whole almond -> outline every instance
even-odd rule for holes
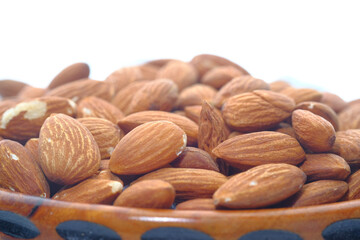
[[[333,93],[327,92],[323,92],[322,94],[321,103],[323,103],[329,106],[330,107],[337,113],[341,112],[341,111],[347,107],[347,103],[340,97],[337,95]]]
[[[350,129],[356,129],[360,128],[360,103],[356,104],[352,104],[339,113],[338,117],[339,121],[339,125],[340,125],[339,129],[342,131]]]
[[[39,139],[37,138],[31,138],[26,142],[25,147],[29,152],[33,159],[40,165],[39,147]]]
[[[188,106],[184,108],[184,110],[186,117],[190,119],[196,123],[198,124],[200,119],[200,115],[202,107],[201,105],[196,105],[192,106]]]
[[[279,92],[291,98],[295,101],[296,104],[307,101],[313,101],[318,102],[320,101],[322,97],[322,93],[314,89],[308,88],[297,88],[290,87],[286,88]]]
[[[147,174],[137,179],[134,183],[141,181],[148,180],[152,180],[156,179],[165,181],[171,184],[175,188],[176,192],[176,198],[181,200],[182,199],[207,198],[211,198],[212,194],[223,184],[227,181],[227,177],[222,174],[211,170],[198,169],[184,168],[163,168]]]
[[[305,172],[308,181],[321,180],[345,180],[351,172],[350,167],[346,161],[341,157],[337,155],[329,153],[322,154],[306,154],[306,159],[299,168]]]
[[[351,174],[347,180],[347,181],[349,188],[349,189],[344,198],[344,200],[349,200],[360,199],[360,170],[357,170],[357,171]]]
[[[84,203],[99,204],[112,204],[116,197],[122,192],[123,186],[121,182],[117,181],[108,180],[102,179],[88,179],[81,182],[74,186],[61,190],[54,195],[52,199],[56,200],[74,202]]]
[[[62,185],[68,185],[76,183],[96,173],[99,168],[101,158],[99,149],[94,138],[88,129],[76,120],[63,114],[57,114],[47,118],[40,130],[39,144],[40,164],[42,169],[49,180]]]
[[[213,199],[216,206],[221,206],[234,209],[251,208],[256,208],[268,206],[279,202],[289,197],[299,191],[302,187],[306,180],[306,175],[300,169],[295,166],[287,164],[266,164],[264,165],[258,166],[232,177],[215,192],[213,196]]]
[[[334,144],[331,150],[331,152],[336,154],[340,156],[346,160],[347,162],[352,164],[355,163],[360,163],[360,129],[351,129],[349,130],[336,132],[336,139]]]
[[[261,131],[252,133],[244,134],[231,138],[223,142],[213,149],[213,153],[218,157],[223,159],[231,165],[236,167],[237,165],[242,164],[253,166],[272,163],[284,163],[296,165],[305,160],[305,153],[296,139],[285,134],[271,131]]]
[[[159,168],[175,160],[182,152],[185,148],[187,143],[187,138],[185,132],[179,127],[173,123],[168,121],[154,121],[145,123],[135,128],[123,137],[117,145],[110,158],[110,170],[116,174],[131,175],[146,173]]]
[[[46,89],[42,88],[40,88],[29,86],[25,86],[20,90],[17,95],[17,99],[24,100],[30,100],[34,98],[38,98],[46,95]]]
[[[101,156],[101,159],[106,159],[110,157],[116,146],[124,135],[125,135],[123,131],[116,125],[109,121],[105,119],[97,118],[81,118],[77,119],[80,123],[84,125],[91,133],[95,140],[99,148]]]
[[[146,181],[141,181],[134,184],[125,189],[117,198],[114,203],[115,206],[129,207],[144,208],[166,209],[171,207],[174,201],[175,197],[175,190],[173,186],[169,183],[161,180],[144,180]]]
[[[280,92],[286,88],[291,87],[291,84],[289,82],[282,80],[278,80],[270,83],[269,82],[270,90],[277,92]]]
[[[213,202],[213,199],[209,198],[200,198],[196,199],[193,199],[182,202],[178,204],[177,203],[176,210],[202,210],[200,211],[207,210],[216,210],[216,208]]]
[[[230,97],[235,95],[247,92],[251,92],[255,90],[268,90],[270,89],[269,84],[264,81],[260,79],[255,78],[249,75],[243,75],[245,76],[241,76],[234,78],[225,85],[218,91],[213,100],[215,106],[219,108],[221,108],[221,107],[226,100]]]
[[[90,96],[92,97],[88,97],[84,98],[78,103],[77,108],[77,116],[78,118],[82,118],[93,117],[106,119],[115,124],[122,118],[124,117],[124,114],[116,107],[110,103],[102,99],[96,97]]]
[[[210,86],[203,84],[195,84],[191,86],[186,88],[181,91],[177,102],[177,106],[179,109],[183,109],[188,106],[199,105],[201,105],[203,101],[211,101],[215,95],[217,91],[217,90]]]
[[[178,97],[178,89],[176,84],[172,81],[168,79],[158,79],[147,83],[140,89],[135,93],[129,105],[128,114],[142,111],[151,110],[171,111],[175,105]]]
[[[74,116],[76,111],[75,107],[75,103],[68,99],[60,97],[44,97],[38,98],[28,101],[21,102],[9,109],[4,112],[1,117],[0,131],[0,135],[1,135],[10,139],[21,140],[26,140],[38,137],[40,129],[47,117],[48,117],[53,113],[62,113],[67,115]]]
[[[290,116],[295,105],[293,100],[281,94],[265,90],[257,90],[252,92],[239,94],[229,98],[222,107],[222,114],[225,121],[229,127],[240,132],[259,131],[268,129],[275,126]]]
[[[336,137],[334,128],[330,122],[323,118],[310,112],[310,111],[298,109],[292,113],[292,125],[295,132],[297,138],[302,145],[308,149],[314,152],[325,152],[330,151],[335,141]]]
[[[219,172],[219,168],[217,164],[211,156],[210,154],[205,151],[204,150],[192,147],[186,147],[184,151],[180,154],[176,160],[171,163],[171,166],[178,168],[190,168],[203,169],[212,170],[218,172]]]
[[[43,197],[50,197],[50,191],[49,186],[40,168],[35,160],[31,156],[27,149],[20,144],[14,141],[8,140],[0,140],[0,186],[4,188],[8,189],[14,192],[18,192],[31,195]]]
[[[348,185],[345,181],[331,180],[321,180],[306,184],[302,188],[302,189],[289,199],[285,201],[284,205],[287,207],[293,207],[310,206],[323,204],[336,202],[343,197],[348,190]]]
[[[118,123],[119,127],[126,132],[128,132],[140,125],[147,122],[164,120],[169,121],[175,124],[181,128],[185,132],[187,136],[187,144],[191,146],[196,145],[198,137],[198,125],[194,122],[186,117],[181,116],[174,113],[167,112],[163,111],[159,111],[153,110],[155,111],[143,111],[131,114],[121,119]]]
[[[19,81],[13,80],[0,80],[0,96],[2,96],[4,98],[9,97],[13,97],[17,95],[27,84]]]
[[[194,66],[188,63],[180,61],[170,61],[158,71],[157,76],[157,78],[162,78],[171,79],[178,87],[179,91],[180,91],[185,88],[196,83],[198,78],[198,74]]]
[[[233,78],[238,77],[243,75],[243,72],[233,66],[228,65],[226,66],[222,66],[216,67],[210,70],[202,77],[201,82],[202,83],[213,87],[217,89],[221,88],[223,86],[232,80]]]
[[[125,67],[118,69],[110,74],[105,80],[113,90],[116,93],[131,83],[139,80],[143,80],[143,75],[141,69],[135,66],[131,66],[133,67]]]
[[[75,63],[71,65],[62,70],[50,83],[48,86],[48,89],[53,89],[61,85],[71,82],[81,79],[88,78],[89,76],[90,70],[88,64],[84,63]]]

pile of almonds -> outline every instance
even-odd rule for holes
[[[360,197],[360,101],[346,102],[334,94],[306,88],[296,88],[283,81],[268,83],[252,76],[240,66],[222,57],[206,54],[196,56],[189,62],[171,59],[162,59],[147,62],[141,65],[121,68],[113,72],[103,81],[89,79],[89,66],[84,63],[76,63],[64,69],[54,78],[46,89],[36,88],[17,81],[9,80],[0,80],[0,93],[3,98],[0,103],[0,191],[15,192],[63,201],[143,208],[173,208],[187,210],[241,209],[308,206],[356,199]]]

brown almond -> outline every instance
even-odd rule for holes
[[[102,179],[115,181],[119,181],[124,187],[124,184],[122,180],[117,176],[110,171],[110,169],[106,169],[104,170],[100,170],[95,174],[88,179]]]
[[[305,172],[308,181],[321,180],[345,180],[351,172],[350,167],[346,161],[341,157],[337,155],[329,153],[322,154],[306,154],[306,159],[299,168]]]
[[[80,118],[84,118],[93,117],[106,119],[115,124],[122,118],[124,117],[124,114],[116,107],[110,103],[102,99],[95,97],[94,98],[93,96],[84,98],[78,103],[77,108],[77,117]]]
[[[176,198],[179,199],[209,198],[211,198],[212,194],[223,184],[227,181],[227,177],[222,174],[211,170],[200,169],[182,168],[163,168],[147,174],[137,179],[134,183],[141,181],[147,180],[151,180],[155,179],[162,180],[168,182],[175,188],[176,192]]]
[[[339,121],[339,130],[343,131],[346,130],[352,129],[356,129],[360,128],[360,103],[356,104],[352,104],[339,113],[338,117]]]
[[[193,85],[188,87],[182,90],[179,95],[178,99],[177,104],[176,104],[179,109],[183,109],[188,106],[199,105],[201,105],[203,101],[212,101],[212,100],[215,95],[217,91],[217,90],[210,86],[203,84],[195,84]]]
[[[48,117],[53,113],[62,113],[70,116],[74,116],[76,111],[76,106],[74,102],[68,99],[60,97],[51,96],[38,98],[32,100],[21,102],[11,108],[8,109],[2,114],[0,122],[0,135],[1,135],[10,139],[19,140],[27,140],[31,138],[35,138],[39,136],[39,132],[41,127],[46,119]]]
[[[235,167],[239,164],[243,164],[253,166],[272,163],[284,163],[296,165],[305,160],[305,153],[296,139],[285,134],[271,131],[261,131],[252,133],[244,134],[234,137],[223,142],[213,149],[213,153],[218,157],[224,159],[226,162]]]
[[[202,77],[201,82],[202,83],[213,87],[214,88],[219,89],[226,84],[232,80],[233,78],[238,77],[243,75],[243,72],[233,66],[227,65],[226,66],[222,66],[216,67],[210,70]]]
[[[340,97],[337,95],[333,93],[327,92],[322,92],[322,97],[320,101],[320,102],[325,104],[330,107],[337,113],[341,112],[341,111],[347,107],[347,103]]]
[[[99,149],[94,138],[88,129],[78,121],[70,117],[63,114],[57,114],[47,118],[40,130],[39,144],[40,164],[42,169],[49,180],[58,184],[64,185],[68,185],[76,183],[96,173],[99,168],[101,158]]]
[[[251,92],[255,90],[268,90],[270,89],[269,84],[264,81],[260,79],[255,78],[249,75],[246,75],[234,78],[220,89],[215,96],[213,100],[215,106],[219,108],[220,108],[227,99],[235,95],[247,92]]]
[[[136,66],[133,66],[129,67],[125,67],[118,69],[110,74],[105,80],[109,85],[112,90],[116,93],[131,83],[139,80],[143,80],[143,75],[141,69]]]
[[[74,186],[61,190],[54,195],[52,199],[61,201],[76,202],[80,203],[101,204],[112,204],[116,197],[122,192],[123,186],[121,182],[117,181],[108,180],[102,179],[88,179],[81,182]]]
[[[178,204],[177,203],[176,210],[201,210],[199,211],[208,210],[216,210],[216,208],[213,202],[213,199],[209,198],[199,198],[197,199],[193,199],[182,202]]]
[[[219,172],[219,168],[217,164],[213,159],[210,154],[205,151],[204,150],[192,147],[186,147],[183,152],[179,155],[177,159],[171,163],[171,167],[172,166],[176,168],[190,168],[203,169],[212,170],[218,172]]]
[[[21,91],[18,92],[17,99],[24,100],[30,100],[34,98],[37,98],[45,96],[46,92],[46,89],[42,88],[39,88],[30,86],[26,86],[22,88]]]
[[[131,175],[146,173],[159,168],[175,160],[182,152],[185,148],[187,143],[187,137],[184,131],[179,127],[173,123],[168,121],[154,121],[145,123],[135,128],[123,137],[117,145],[110,158],[110,170],[116,174]]]
[[[281,94],[265,90],[257,90],[252,92],[239,94],[229,98],[222,107],[222,114],[225,121],[230,128],[241,132],[258,131],[270,129],[290,116],[295,105],[293,100]]]
[[[11,97],[15,97],[25,86],[29,86],[27,84],[19,81],[13,80],[0,80],[0,96],[2,96],[4,98]]]
[[[129,105],[129,109],[127,114],[129,114],[142,111],[151,110],[171,111],[175,105],[178,97],[178,89],[176,84],[172,80],[166,79],[158,79],[147,83],[140,89],[135,93]]]
[[[275,131],[277,132],[286,134],[294,138],[296,138],[295,132],[291,125],[287,123],[280,123],[276,129]]]
[[[81,79],[88,78],[90,73],[90,69],[87,63],[75,63],[71,65],[62,70],[50,83],[48,86],[48,89],[53,89],[61,85],[71,82]]]
[[[145,180],[136,183],[130,186],[121,193],[117,198],[114,203],[115,206],[143,208],[166,209],[171,207],[174,201],[175,197],[175,190],[173,186],[169,183],[161,180]]]
[[[331,152],[336,154],[340,156],[346,160],[347,162],[351,164],[356,163],[360,163],[360,129],[351,129],[349,130],[336,132],[336,139],[334,144],[331,150]]]
[[[198,137],[198,125],[194,122],[186,117],[181,116],[174,113],[167,112],[163,111],[159,111],[153,110],[155,111],[143,111],[131,114],[121,119],[118,123],[119,127],[126,132],[128,132],[140,125],[147,122],[164,120],[169,121],[175,124],[181,128],[185,132],[187,136],[187,143],[190,147],[196,145]]]
[[[188,63],[176,60],[177,61],[171,61],[169,62],[159,70],[157,74],[157,78],[161,78],[170,79],[178,86],[179,91],[180,91],[185,88],[196,83],[198,78],[198,74],[194,66]]]
[[[98,118],[94,118],[88,117],[90,118],[81,118],[77,120],[89,130],[94,138],[99,148],[101,156],[101,159],[106,159],[110,157],[116,146],[124,135],[125,135],[123,131],[116,125],[109,121],[105,119]]]
[[[8,140],[0,140],[0,187],[8,189],[14,192],[18,192],[31,195],[43,197],[50,197],[50,191],[49,186],[40,168],[36,162],[31,156],[27,149],[20,144],[14,141]]]
[[[357,171],[351,174],[347,180],[347,181],[349,188],[344,198],[344,200],[349,200],[360,199],[360,170],[357,170]]]
[[[269,83],[270,89],[271,91],[280,92],[286,88],[291,87],[291,84],[289,82],[282,80],[279,80]]]
[[[39,147],[39,139],[37,138],[31,138],[26,142],[25,147],[29,152],[33,159],[40,165]]]
[[[329,121],[319,116],[314,114],[310,111],[298,109],[292,113],[292,125],[295,132],[297,138],[302,145],[306,148],[314,152],[326,152],[330,150],[334,144],[336,137],[334,128]]]
[[[213,198],[214,202],[217,207],[220,206],[236,209],[249,208],[256,208],[268,206],[279,202],[289,197],[299,191],[302,187],[306,180],[306,176],[298,167],[287,164],[267,164],[255,167],[245,172],[233,176],[214,193]]]
[[[200,115],[202,107],[201,105],[196,105],[192,106],[188,106],[184,108],[184,110],[186,117],[190,119],[196,123],[198,124],[199,123]]]
[[[295,101],[295,104],[298,104],[302,102],[309,101],[313,101],[318,102],[320,101],[322,97],[322,93],[314,89],[306,88],[297,88],[290,87],[286,88],[279,92],[291,98]]]

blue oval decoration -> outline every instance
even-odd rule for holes
[[[347,220],[343,220],[333,223],[327,227],[325,229],[322,233],[323,238],[326,240],[340,240],[338,239],[345,240],[359,240],[360,238],[360,219],[345,219]]]
[[[213,240],[213,238],[206,234],[202,232],[195,230],[178,227],[161,227],[153,229],[152,229],[146,232],[141,236],[141,240],[193,240]]]
[[[121,238],[116,232],[109,228],[102,225],[90,222],[77,220],[70,220],[72,221],[67,221],[59,224],[56,228],[57,233],[63,238],[69,240],[121,240]]]
[[[298,235],[294,233],[288,231],[280,230],[258,230],[260,231],[256,231],[248,233],[239,238],[238,240],[302,240],[302,238]]]
[[[7,235],[8,235],[15,238],[27,239],[31,239],[37,237],[40,233],[39,229],[28,219],[25,217],[9,211],[4,211],[0,210],[0,231]]]

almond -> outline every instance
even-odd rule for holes
[[[157,74],[157,78],[161,78],[170,79],[178,86],[179,91],[180,91],[185,88],[196,83],[198,78],[198,74],[194,66],[188,63],[176,60],[177,61],[171,61],[169,62],[159,70]]]
[[[270,83],[269,82],[270,90],[277,92],[280,92],[286,88],[291,87],[290,83],[286,81],[282,80],[278,80]]]
[[[350,167],[346,161],[341,157],[337,155],[328,153],[322,154],[306,154],[306,159],[299,168],[304,171],[307,176],[307,181],[322,180],[345,180],[351,172]]]
[[[275,130],[277,132],[286,134],[294,138],[296,138],[295,132],[291,125],[287,123],[281,123],[277,126],[279,127]]]
[[[333,125],[335,131],[337,131],[339,128],[339,123],[337,115],[330,107],[324,104],[317,102],[313,102],[309,101],[307,102],[303,102],[297,105],[296,106],[294,110],[298,109],[307,110],[317,115],[322,117],[328,121]]]
[[[115,124],[122,118],[124,117],[124,114],[116,107],[110,103],[106,101],[96,97],[86,97],[81,100],[77,106],[77,116],[78,118],[82,118],[93,117],[106,119]]]
[[[198,137],[198,125],[186,117],[181,116],[176,114],[162,111],[158,111],[154,110],[155,111],[143,111],[131,114],[121,119],[118,123],[119,127],[126,132],[130,131],[136,127],[147,122],[164,120],[169,121],[175,124],[181,128],[185,132],[187,136],[187,144],[191,146],[196,145]]]
[[[349,105],[346,109],[345,109],[341,112],[340,112],[338,116],[339,122],[340,127],[338,128],[342,131],[350,129],[356,129],[360,128],[360,103],[356,104]]]
[[[331,150],[336,138],[334,127],[332,126],[330,122],[325,119],[306,110],[302,110],[298,109],[292,113],[292,125],[295,132],[297,138],[302,145],[308,149],[314,152],[325,152]]]
[[[212,87],[202,84],[195,84],[191,86],[184,89],[180,93],[178,99],[177,104],[176,104],[179,109],[183,109],[188,106],[197,105],[201,105],[203,101],[211,101],[215,95],[217,91],[217,90]]]
[[[227,178],[223,174],[210,170],[199,169],[183,168],[163,168],[147,174],[137,179],[134,183],[141,181],[148,180],[152,180],[156,179],[165,181],[171,184],[175,188],[176,192],[176,199],[210,198],[215,191],[223,184],[226,182]]]
[[[268,90],[270,89],[269,84],[264,81],[260,79],[255,78],[249,75],[243,75],[245,76],[241,76],[234,78],[220,89],[215,96],[213,100],[215,106],[219,108],[221,108],[221,107],[226,100],[230,97],[235,95],[247,92],[251,92],[255,90]]]
[[[219,168],[217,164],[210,155],[210,154],[203,150],[197,148],[191,147],[186,147],[185,149],[179,156],[176,160],[171,163],[171,166],[178,168],[190,168],[203,169],[212,170],[218,172],[219,172]]]
[[[25,147],[29,152],[33,159],[40,165],[39,147],[39,139],[37,138],[31,138],[26,142]]]
[[[337,114],[347,107],[347,103],[341,98],[337,95],[329,92],[322,92],[322,97],[320,101],[320,102],[325,104],[332,108]]]
[[[202,77],[201,82],[202,83],[213,87],[214,88],[218,89],[220,88],[232,80],[233,78],[238,77],[243,75],[243,72],[233,66],[227,65],[226,66],[222,66],[216,67],[210,70]]]
[[[114,203],[115,206],[129,207],[144,208],[166,209],[171,207],[174,201],[175,197],[175,190],[173,186],[167,182],[160,180],[144,180],[136,183],[130,186],[121,193],[117,198]]]
[[[74,186],[61,190],[52,197],[52,199],[57,200],[63,201],[84,203],[99,204],[112,204],[116,197],[122,192],[123,186],[121,182],[117,181],[108,180],[102,179],[88,179],[81,182]]]
[[[90,79],[83,79],[61,85],[53,89],[46,93],[47,96],[56,96],[68,98],[75,102],[77,102],[83,98],[90,96],[98,97],[107,101],[110,101],[113,96],[114,92],[110,87],[109,83],[103,81],[99,81]]]
[[[19,103],[13,107],[8,109],[2,114],[1,118],[0,131],[0,135],[1,135],[10,139],[21,140],[29,140],[27,139],[38,137],[40,129],[46,118],[50,116],[53,113],[61,113],[73,116],[75,115],[75,103],[68,99],[60,97],[43,97]]]
[[[245,172],[233,176],[214,193],[213,198],[214,202],[217,207],[220,206],[237,209],[248,208],[256,208],[268,206],[279,202],[289,197],[299,191],[302,187],[306,180],[306,176],[300,169],[295,166],[287,164],[267,164],[255,167]]]
[[[190,119],[196,123],[198,124],[200,119],[200,115],[202,107],[201,105],[196,105],[192,106],[188,106],[184,108],[184,110],[186,117]]]
[[[26,86],[22,88],[21,91],[18,92],[17,98],[21,100],[27,100],[44,96],[46,93],[46,89],[42,88],[38,88],[30,86]]]
[[[285,201],[284,206],[289,207],[297,207],[318,205],[322,204],[331,203],[335,202],[342,198],[348,190],[348,185],[345,181],[331,180],[320,180],[311,183],[305,184],[302,189],[289,199]]]
[[[124,135],[125,135],[123,131],[116,125],[109,121],[105,119],[97,118],[81,118],[77,120],[89,130],[94,138],[99,148],[101,156],[101,159],[111,158],[110,157],[116,146]]]
[[[50,193],[49,186],[40,168],[31,156],[27,149],[20,144],[14,141],[8,140],[0,140],[0,186],[4,188],[8,189],[14,192],[18,192],[31,195],[43,197],[49,197]]]
[[[88,179],[103,179],[108,180],[117,181],[121,182],[122,185],[124,185],[123,181],[117,176],[110,171],[110,169],[106,169],[104,170],[100,170],[95,174]]]
[[[281,94],[265,90],[257,90],[252,92],[239,94],[229,98],[223,106],[222,109],[222,114],[225,121],[229,127],[240,132],[259,131],[269,129],[275,126],[290,116],[292,111],[295,106],[293,100]]]
[[[306,88],[296,88],[290,87],[286,88],[279,92],[291,98],[295,101],[296,104],[307,101],[314,101],[318,102],[320,101],[322,97],[322,93],[321,93],[314,89]]]
[[[336,132],[336,139],[334,144],[331,150],[331,152],[336,154],[340,156],[345,159],[348,163],[360,163],[360,130],[358,129],[350,129],[352,130],[340,131]]]
[[[109,167],[110,159],[103,159],[102,161],[101,159],[100,166],[99,170],[104,170],[109,169]]]
[[[349,200],[360,199],[360,170],[357,170],[357,171],[351,174],[347,180],[348,185],[349,189],[344,198],[344,200]]]
[[[146,64],[141,65],[137,66],[140,70],[142,74],[142,79],[147,80],[152,80],[156,79],[157,75],[159,69],[157,67]]]
[[[175,160],[182,152],[186,148],[187,138],[185,132],[179,127],[173,123],[168,121],[153,121],[151,122],[145,123],[135,128],[123,137],[117,145],[110,158],[110,170],[116,174],[131,175],[146,173],[159,168]]]
[[[159,69],[164,66],[168,63],[175,60],[176,59],[154,59],[156,60],[151,60],[146,62],[145,65],[148,65],[156,68]]]
[[[19,81],[11,80],[0,80],[0,96],[4,97],[2,98],[10,97],[14,97],[28,84]]]
[[[224,159],[226,162],[235,167],[240,164],[254,166],[271,163],[284,163],[296,165],[305,160],[305,153],[297,140],[285,134],[271,131],[261,131],[252,133],[244,134],[234,137],[223,142],[213,149],[213,153],[218,157]]]
[[[199,211],[206,210],[216,210],[216,208],[213,202],[213,199],[209,198],[197,198],[199,199],[194,199],[188,200],[178,204],[176,207],[176,210],[201,210]]]
[[[128,114],[148,110],[152,110],[171,111],[175,105],[176,101],[178,97],[178,89],[176,84],[172,81],[168,79],[157,79],[143,85],[144,86],[135,93],[129,105]]]
[[[115,93],[116,93],[131,83],[139,80],[143,80],[143,76],[142,72],[139,67],[133,66],[131,67],[127,67],[121,68],[115,71],[108,76],[105,81],[109,84]]]
[[[101,158],[99,149],[94,138],[88,129],[79,122],[72,118],[63,114],[57,114],[47,118],[40,130],[39,144],[40,164],[42,169],[49,180],[62,185],[68,185],[76,183],[94,174],[99,168]]]
[[[75,63],[71,65],[62,70],[50,83],[48,86],[48,89],[53,89],[61,85],[71,82],[81,79],[88,78],[89,76],[90,70],[88,64],[84,63]]]

